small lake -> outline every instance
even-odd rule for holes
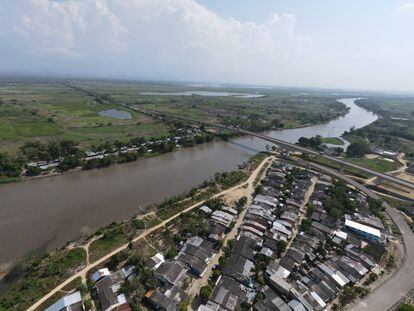
[[[100,111],[99,114],[101,116],[109,117],[119,119],[123,119],[121,120],[127,119],[131,119],[132,116],[130,112],[114,109],[110,109],[108,110]]]
[[[181,92],[142,92],[139,94],[144,95],[150,95],[171,96],[192,96],[194,95],[212,97],[226,97],[247,98],[257,98],[264,97],[264,94],[237,93],[233,92],[209,91],[185,91]]]

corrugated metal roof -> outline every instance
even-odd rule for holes
[[[63,309],[69,306],[79,302],[82,301],[81,294],[79,291],[67,296],[66,296],[62,298],[46,309],[44,310],[47,311],[58,311]]]
[[[381,237],[381,233],[378,229],[367,226],[348,219],[346,219],[345,222],[345,226],[362,231],[367,233],[378,237],[379,238]]]

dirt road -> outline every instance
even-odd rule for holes
[[[94,262],[87,264],[85,268],[70,277],[57,286],[47,294],[40,299],[26,310],[30,311],[35,310],[43,303],[48,299],[61,290],[67,285],[80,276],[84,280],[90,270],[98,266],[108,260],[113,256],[118,253],[126,249],[127,249],[129,243],[126,243]],[[157,230],[163,227],[168,223],[181,215],[181,214],[186,213],[194,209],[202,204],[208,200],[204,200],[194,204],[157,225],[145,231],[140,235],[133,239],[132,242],[134,243],[146,237]],[[244,182],[233,187],[223,191],[211,197],[211,198],[215,198],[221,196],[226,195],[234,191],[243,186],[247,185],[247,188],[252,188],[248,185],[252,184],[256,177],[259,173],[264,165],[273,157],[269,157],[264,159],[260,165],[253,171],[248,180]]]

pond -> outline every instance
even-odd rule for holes
[[[114,109],[110,109],[108,110],[100,111],[99,114],[101,116],[109,117],[119,119],[131,119],[132,116],[130,112]]]

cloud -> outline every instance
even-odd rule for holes
[[[405,12],[405,11],[414,9],[414,4],[412,3],[407,3],[401,6],[396,9],[395,9],[394,13],[397,14],[399,14]]]
[[[243,22],[233,18],[224,18],[192,0],[68,0],[64,1],[34,0],[18,0],[7,2],[0,14],[5,30],[0,35],[0,50],[4,64],[0,67],[19,70],[23,68],[41,71],[106,75],[155,77],[176,79],[271,83],[283,83],[288,84],[300,80],[300,73],[318,58],[318,49],[310,37],[295,32],[296,19],[293,15],[272,13],[264,23]]]

